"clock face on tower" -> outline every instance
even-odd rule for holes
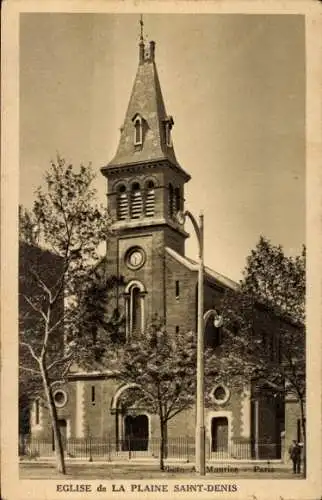
[[[145,254],[142,248],[138,247],[134,247],[130,249],[127,251],[125,260],[128,267],[133,270],[140,269],[138,268],[142,267],[145,261]]]

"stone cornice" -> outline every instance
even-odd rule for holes
[[[160,158],[159,160],[132,162],[121,164],[109,164],[104,166],[100,169],[102,174],[107,177],[115,175],[121,172],[123,174],[127,172],[131,174],[136,173],[143,169],[152,169],[169,167],[171,169],[175,171],[187,182],[192,177],[179,166],[172,163],[166,159]]]
[[[123,232],[127,230],[132,231],[137,229],[137,230],[154,227],[161,226],[168,226],[172,229],[179,233],[186,238],[189,237],[189,233],[186,232],[179,224],[174,221],[170,219],[160,218],[142,218],[141,220],[137,219],[133,220],[131,219],[124,221],[120,221],[114,222],[111,229],[116,232],[121,230]]]

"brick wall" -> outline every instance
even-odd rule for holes
[[[192,330],[196,331],[196,325],[197,287],[197,272],[192,271],[166,253],[165,262],[166,303],[167,330],[171,333],[175,334],[177,325],[181,332]],[[179,281],[179,297],[176,296],[176,281]]]

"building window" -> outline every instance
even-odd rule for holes
[[[133,287],[131,291],[131,302],[132,308],[131,313],[132,333],[139,333],[141,330],[141,326],[142,326],[141,322],[142,318],[141,309],[141,293],[139,288],[137,287]]]
[[[178,280],[176,280],[175,285],[175,291],[176,299],[179,299],[180,293],[180,284]]]
[[[155,205],[155,189],[153,181],[148,181],[146,188],[145,209],[145,214],[147,217],[151,217],[154,215]]]
[[[133,219],[140,218],[142,214],[143,203],[142,202],[142,194],[139,183],[135,182],[132,186],[131,197],[131,218]]]
[[[134,125],[134,144],[135,146],[140,145],[142,145],[142,138],[143,134],[142,127],[142,121],[141,117],[137,117],[135,120]]]
[[[178,325],[177,324],[175,328],[176,334],[178,334],[180,329]]]
[[[58,390],[56,390],[54,394],[54,399],[56,407],[57,407],[61,408],[65,406],[67,402],[67,393],[64,391],[60,389]]]
[[[171,147],[172,145],[171,131],[171,127],[169,123],[170,122],[167,122],[165,127],[166,133],[166,143],[168,147]]]
[[[40,402],[38,398],[37,398],[34,403],[35,413],[35,424],[38,425],[39,425],[40,421]]]
[[[126,334],[127,340],[134,334],[142,333],[144,329],[145,321],[145,312],[144,303],[145,291],[143,286],[140,282],[136,281],[131,283],[127,286],[125,291],[126,307]]]
[[[174,123],[173,119],[170,115],[164,122],[165,132],[165,136],[166,144],[168,147],[172,147],[172,143],[171,130]]]
[[[212,390],[211,395],[212,398],[217,405],[221,405],[225,404],[228,400],[230,396],[230,392],[227,387],[221,384],[219,384]]]
[[[223,334],[223,316],[217,312],[208,316],[205,322],[204,333],[204,339],[205,347],[215,349],[222,344],[224,339]],[[212,312],[212,310],[209,311]]]
[[[117,198],[117,216],[118,220],[123,220],[127,218],[128,218],[129,213],[128,198],[128,194],[127,194],[125,185],[121,185],[118,189]]]
[[[173,217],[174,213],[174,189],[171,183],[170,185],[169,183],[169,187],[168,191],[169,195],[168,202],[169,216],[172,217]]]
[[[91,389],[91,400],[92,404],[95,404],[95,386],[92,386]]]

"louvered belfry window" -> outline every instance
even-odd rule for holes
[[[128,195],[126,191],[126,187],[123,185],[119,187],[118,192],[117,214],[118,219],[121,220],[125,220],[129,216]]]
[[[151,217],[154,215],[155,207],[155,192],[154,185],[153,181],[149,181],[147,184],[146,192],[145,207],[145,214],[147,217]]]
[[[175,212],[177,212],[181,210],[181,199],[180,188],[175,188],[175,192],[174,207]]]
[[[169,196],[168,200],[169,216],[172,217],[173,217],[174,213],[174,189],[172,185],[173,184],[169,184]]]
[[[132,185],[131,200],[131,218],[133,219],[140,218],[142,214],[143,203],[142,198],[142,194],[139,183],[135,183]]]

